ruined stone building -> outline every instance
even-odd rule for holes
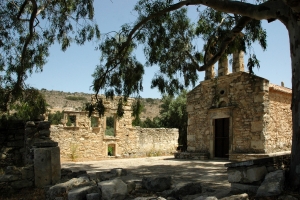
[[[61,150],[61,160],[96,160],[113,156],[114,157],[130,157],[153,156],[164,155],[173,153],[178,145],[178,129],[174,129],[156,128],[157,129],[134,127],[132,125],[132,111],[131,106],[133,99],[129,99],[124,107],[124,115],[121,119],[116,116],[118,99],[112,100],[104,100],[105,112],[104,117],[99,118],[98,114],[94,113],[90,119],[87,112],[71,111],[65,111],[64,113],[63,126],[51,126],[51,138],[58,143]]]
[[[245,160],[271,156],[275,154],[287,153],[291,148],[292,124],[292,116],[290,107],[291,99],[291,89],[269,83],[267,79],[252,75],[244,71],[242,56],[240,58],[234,56],[232,73],[228,73],[228,60],[219,62],[218,72],[218,76],[214,78],[214,65],[207,69],[205,80],[188,93],[187,99],[188,125],[187,144],[188,142],[187,153],[184,155],[216,158],[214,157],[228,158],[231,160]]]

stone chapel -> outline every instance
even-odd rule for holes
[[[205,80],[188,93],[187,100],[188,123],[187,144],[187,151],[185,155],[197,155],[199,160],[204,157],[213,158],[227,158],[233,161],[239,161],[272,156],[273,155],[289,153],[291,149],[292,127],[291,98],[292,94],[291,89],[285,87],[272,84],[266,79],[258,76],[252,75],[244,71],[243,57],[243,53],[233,55],[232,73],[228,73],[228,62],[227,58],[220,60],[218,64],[218,77],[214,76],[214,65],[206,70]]]

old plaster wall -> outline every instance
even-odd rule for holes
[[[269,104],[267,102],[268,98],[268,80],[255,76],[251,76],[247,73],[243,72],[237,72],[228,75],[209,80],[204,81],[188,94],[187,103],[187,109],[189,114],[188,129],[188,151],[203,152],[209,153],[212,159],[214,156],[214,119],[223,118],[229,118],[230,127],[229,128],[229,154],[240,153],[265,153],[266,118],[265,119]]]
[[[269,91],[269,114],[267,126],[266,147],[266,153],[272,153],[280,151],[291,151],[292,135],[292,122],[291,99],[291,90],[277,85],[270,84]]]

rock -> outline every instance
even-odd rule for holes
[[[23,180],[18,180],[20,181],[15,181],[11,183],[11,186],[16,189],[19,189],[33,186],[33,181]]]
[[[33,181],[34,177],[34,170],[33,165],[29,165],[31,166],[27,166],[20,169],[22,170],[20,170],[22,175],[22,179],[32,179]]]
[[[39,130],[44,129],[49,129],[51,125],[51,122],[47,121],[42,121],[38,123],[38,129],[41,129]]]
[[[218,200],[216,197],[212,196],[201,196],[199,197],[198,197],[192,200]]]
[[[297,200],[299,199],[290,195],[281,195],[283,196],[279,196],[278,199],[279,200]]]
[[[20,169],[15,166],[7,166],[5,170],[5,174],[10,175],[20,175],[21,174]]]
[[[118,168],[113,168],[115,169],[111,169],[110,173],[113,174],[114,174],[114,176],[118,177],[122,176],[126,176],[127,174],[127,170],[126,169]]]
[[[26,123],[26,127],[35,127],[35,123],[33,121],[29,121]]]
[[[1,175],[0,178],[0,182],[9,182],[18,180],[20,178],[16,175]]]
[[[228,196],[230,197],[226,197],[219,199],[222,200],[248,200],[249,199],[248,194],[244,193],[243,194]]]
[[[100,188],[102,192],[102,200],[122,200],[127,196],[128,192],[127,188],[127,184],[123,182],[120,178],[116,178],[112,180],[103,181],[98,183]]]
[[[79,178],[74,178],[66,182],[57,184],[53,186],[52,185],[46,193],[47,199],[52,200],[56,198],[58,196],[63,196],[61,195],[76,187],[83,186],[89,186],[95,184],[95,183],[88,181],[90,180],[86,177],[81,177]]]
[[[100,200],[101,195],[99,194],[101,193],[91,193],[86,195],[86,200]]]
[[[167,200],[165,198],[161,197],[137,197],[133,200]]]
[[[96,186],[85,186],[83,187],[75,188],[69,191],[68,194],[68,199],[73,200],[79,200],[86,199],[87,194],[92,193],[100,193],[100,189]]]
[[[131,181],[127,183],[127,189],[128,193],[130,193],[135,190],[136,186],[135,182]]]
[[[195,183],[189,183],[185,184],[177,185],[173,191],[173,197],[178,198],[184,196],[197,194],[202,193],[202,188],[201,183],[197,182]]]
[[[256,195],[258,197],[262,197],[273,196],[278,195],[282,193],[284,187],[285,175],[284,171],[282,170],[276,170],[278,171],[271,172],[266,175],[265,179],[261,185],[258,189]]]
[[[39,131],[39,136],[40,136],[50,137],[50,130],[48,129],[44,129]]]
[[[266,168],[265,166],[261,166],[259,167],[252,167],[248,168],[246,173],[247,179],[248,180],[244,182],[247,182],[252,183],[258,181],[263,180],[266,174],[268,173]]]
[[[109,172],[96,172],[96,180],[99,182],[108,180],[112,179],[116,177],[115,174],[113,174]]]
[[[249,193],[256,194],[259,187],[258,185],[251,185],[245,184],[235,183],[231,183],[231,192],[234,194],[242,193],[244,192]]]
[[[171,176],[164,176],[162,177],[151,177],[143,178],[142,181],[142,187],[150,191],[159,192],[170,189],[171,185],[172,185]]]
[[[228,182],[233,183],[251,183],[259,181],[262,181],[267,173],[267,170],[265,166],[256,166],[252,167],[248,167],[247,169],[228,169]]]

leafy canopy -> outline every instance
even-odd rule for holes
[[[17,100],[22,95],[22,91],[27,87],[24,82],[28,76],[34,72],[42,71],[49,55],[49,47],[57,41],[61,45],[61,49],[64,51],[70,46],[72,42],[81,45],[86,41],[91,40],[95,37],[100,38],[100,33],[97,26],[92,22],[94,15],[93,0],[57,0],[53,1],[37,0],[8,0],[6,1],[0,1],[0,76],[1,110],[6,111],[9,105]]]
[[[124,96],[125,99],[130,96],[138,96],[143,89],[142,81],[145,67],[159,66],[159,71],[153,76],[151,87],[156,88],[163,94],[175,95],[189,87],[194,87],[198,80],[198,72],[203,71],[210,65],[218,60],[222,57],[237,51],[251,52],[251,46],[253,42],[258,41],[264,50],[267,46],[266,41],[266,32],[261,26],[260,21],[237,15],[223,13],[209,8],[197,7],[199,17],[197,21],[193,22],[189,18],[187,9],[181,1],[177,2],[172,0],[139,0],[134,8],[134,10],[139,16],[134,24],[124,24],[116,35],[106,35],[105,40],[98,46],[101,53],[101,64],[98,65],[94,73],[93,90],[97,93],[102,92],[108,97],[112,97],[115,95]],[[141,64],[135,56],[135,51],[138,46],[142,46],[146,59],[146,63]],[[250,55],[249,69],[251,69],[259,63],[255,55]],[[213,54],[212,61],[207,62],[206,54]],[[208,42],[202,47],[199,45],[202,40]]]

